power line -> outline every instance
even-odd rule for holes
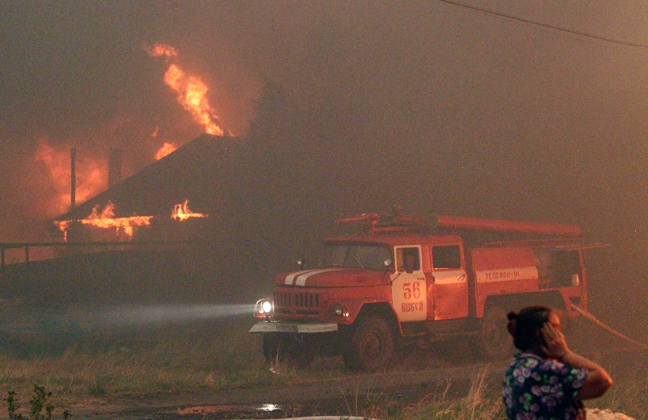
[[[438,0],[438,1],[460,7],[502,18],[551,29],[556,31],[563,32],[588,38],[620,45],[648,49],[648,44],[635,43],[596,35],[544,23],[501,13],[475,6],[468,5],[450,0]]]

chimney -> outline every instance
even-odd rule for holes
[[[76,206],[76,149],[72,148],[71,151],[71,206],[71,210],[74,210]]]
[[[121,182],[121,149],[110,148],[109,162],[108,185],[109,188]]]

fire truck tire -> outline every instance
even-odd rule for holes
[[[311,364],[315,356],[315,349],[308,339],[299,339],[296,335],[273,333],[266,333],[263,337],[263,351],[267,363],[274,367],[281,365],[300,368],[305,367]]]
[[[510,356],[512,352],[512,339],[508,333],[507,328],[507,319],[506,312],[502,307],[496,306],[491,307],[487,307],[481,322],[479,333],[477,337],[477,344],[481,354],[485,358],[489,360],[500,360]]]
[[[369,315],[361,320],[357,326],[353,329],[350,339],[343,353],[343,357],[345,364],[350,370],[357,371],[373,371],[382,369],[387,367],[391,361],[394,353],[395,344],[392,332],[387,322],[384,318],[377,315]]]

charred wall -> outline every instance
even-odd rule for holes
[[[68,307],[72,305],[89,306],[158,303],[194,303],[234,301],[246,301],[244,288],[237,277],[229,275],[233,267],[218,256],[230,251],[211,243],[173,249],[138,249],[107,251],[76,255],[49,260],[4,266],[0,271],[0,297],[4,299],[20,299],[28,306],[46,310]]]

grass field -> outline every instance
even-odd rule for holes
[[[5,343],[0,354],[0,382],[3,388],[23,392],[30,389],[35,382],[44,385],[55,394],[86,395],[118,395],[126,393],[148,393],[205,387],[224,388],[251,386],[278,379],[266,373],[267,369],[260,351],[258,337],[248,334],[247,329],[250,322],[239,319],[230,322],[208,323],[192,325],[160,326],[151,325],[134,330],[124,329],[72,332],[61,329],[50,331],[25,331],[14,333],[4,339]]]
[[[265,385],[293,384],[349,376],[340,359],[318,359],[310,370],[297,373],[289,370],[280,375],[270,373],[260,351],[260,337],[246,333],[253,321],[247,317],[234,317],[211,321],[191,322],[175,325],[140,325],[136,328],[97,329],[74,326],[69,323],[28,323],[34,327],[4,331],[0,351],[0,388],[4,394],[14,390],[23,401],[27,400],[35,384],[43,385],[52,393],[55,404],[64,406],[65,402],[85,399],[220,389],[249,388]],[[347,414],[386,419],[455,419],[499,419],[504,415],[499,393],[499,376],[488,377],[482,372],[476,372],[468,396],[460,400],[447,398],[443,393],[404,405],[384,394],[369,395],[360,406],[348,402]],[[597,401],[587,402],[588,407],[607,408],[625,413],[639,420],[648,419],[648,377],[644,374],[648,369],[648,357],[645,353],[633,353],[631,362],[627,353],[608,357],[605,361],[615,380],[615,385],[609,393]],[[396,366],[395,371],[405,368]]]

